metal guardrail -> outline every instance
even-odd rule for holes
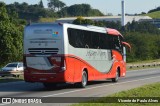
[[[0,76],[16,76],[23,75],[23,71],[11,71],[3,72],[5,71],[0,71]]]
[[[160,62],[154,62],[152,63],[142,63],[138,64],[130,63],[127,64],[127,68],[131,69],[134,68],[138,68],[149,67],[153,67],[160,66]]]

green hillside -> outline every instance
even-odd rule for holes
[[[146,14],[144,15],[146,16],[150,16],[152,18],[160,18],[160,11],[155,11],[157,12],[153,12]]]

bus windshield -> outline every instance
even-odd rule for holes
[[[45,27],[47,26],[33,25],[33,26],[27,27],[25,29],[25,34],[24,38],[27,39],[41,39],[39,40],[43,39],[42,40],[48,39],[52,40],[53,38],[53,40],[57,39],[61,39],[62,31],[61,32],[62,28],[56,27],[59,25],[55,26],[49,26]]]

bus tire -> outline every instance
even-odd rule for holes
[[[117,69],[116,73],[116,77],[114,78],[112,78],[112,82],[118,82],[119,76],[119,70]]]
[[[78,84],[80,88],[85,88],[87,85],[88,80],[88,76],[86,71],[83,71],[82,74],[82,81],[79,83]]]
[[[43,83],[43,86],[46,88],[53,88],[57,87],[57,84],[55,83]]]

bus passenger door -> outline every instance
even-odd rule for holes
[[[126,61],[126,49],[123,45],[123,59],[125,63]]]

